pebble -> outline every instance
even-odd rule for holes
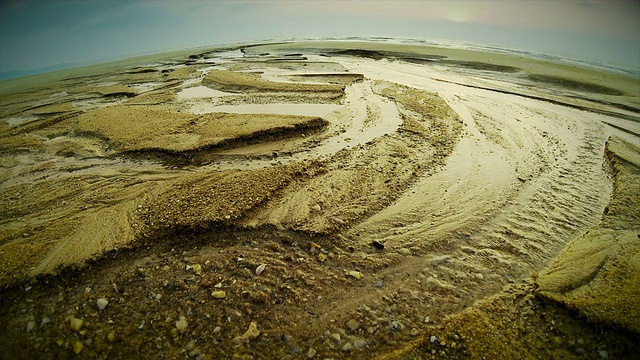
[[[476,273],[475,275],[476,279],[481,280],[485,279],[484,278],[484,275],[480,273]]]
[[[360,325],[361,324],[357,321],[353,319],[347,322],[347,326],[351,331],[355,331],[359,329]]]
[[[437,337],[435,335],[431,335],[429,339],[431,343],[435,343],[437,341]]]
[[[220,326],[216,326],[213,330],[213,333],[219,333],[221,332],[221,328]]]
[[[320,205],[317,204],[313,206],[312,209],[317,212],[320,212],[321,210],[321,209]]]
[[[265,271],[267,265],[265,264],[260,264],[255,270],[255,274],[259,276]]]
[[[326,259],[327,258],[325,254],[321,253],[318,255],[318,259],[320,262],[324,262]]]
[[[185,349],[188,351],[190,351],[194,349],[195,347],[195,343],[192,339],[186,346]]]
[[[602,359],[607,359],[608,357],[608,352],[606,350],[603,350],[599,351],[599,354]]]
[[[419,330],[416,328],[412,328],[411,333],[412,336],[415,336],[419,334]]]
[[[77,355],[82,351],[84,346],[83,345],[80,341],[76,341],[73,346],[73,350],[76,355]]]
[[[70,320],[70,328],[75,331],[79,331],[81,328],[83,324],[83,320],[73,317],[71,317]]]
[[[397,252],[402,255],[412,255],[412,253],[410,249],[406,248],[401,248],[397,249]]]
[[[28,332],[32,331],[35,327],[35,325],[36,325],[34,321],[31,321],[27,323],[27,332]]]
[[[225,291],[219,290],[221,291],[213,291],[211,294],[212,297],[218,299],[222,299],[226,297],[226,295]]]
[[[366,341],[362,339],[356,339],[353,343],[354,348],[358,350],[365,348],[368,344],[367,341]]]
[[[195,357],[201,355],[202,351],[198,348],[196,348],[194,349],[187,354],[191,357]]]
[[[202,266],[199,264],[194,264],[192,267],[193,272],[197,274],[197,275],[201,275],[203,270],[202,271]]]
[[[353,346],[351,342],[347,342],[346,345],[345,343],[341,350],[344,351],[351,351],[353,348]]]
[[[347,274],[352,277],[357,279],[361,279],[363,277],[362,273],[358,271],[352,271],[354,270],[350,271]]]
[[[96,301],[97,306],[99,309],[100,310],[104,310],[108,304],[109,303],[108,300],[104,299],[105,298],[101,298]]]
[[[180,320],[176,321],[175,324],[177,331],[181,334],[185,333],[187,329],[188,324],[184,316],[182,316],[181,315]]]
[[[251,322],[248,329],[247,330],[244,334],[235,338],[234,337],[234,342],[238,343],[247,342],[252,339],[253,339],[257,338],[260,334],[260,332],[257,328],[257,324],[255,322]]]
[[[331,338],[337,342],[340,342],[341,339],[341,335],[338,333],[332,333],[330,336]]]
[[[111,342],[115,342],[116,339],[115,334],[114,332],[110,332],[107,337],[107,339]]]
[[[307,352],[307,357],[310,358],[311,358],[315,357],[317,352],[316,351],[314,348],[309,348],[309,350]]]

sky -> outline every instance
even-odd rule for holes
[[[0,72],[29,70],[62,64],[87,64],[156,52],[230,43],[276,39],[363,36],[399,37],[427,40],[445,40],[492,45],[593,61],[601,61],[636,71],[640,71],[640,1],[583,0],[473,1],[290,1],[213,1],[111,0],[107,1],[21,0],[1,0],[0,5]]]

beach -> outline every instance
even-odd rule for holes
[[[506,354],[515,358],[623,358],[639,352],[640,306],[632,300],[639,297],[640,205],[637,188],[640,165],[640,79],[625,74],[511,54],[410,44],[323,41],[261,44],[167,54],[4,82],[0,96],[0,280],[3,324],[1,351],[21,358],[73,356],[123,358],[145,356],[266,359],[271,358],[492,358]]]

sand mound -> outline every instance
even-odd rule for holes
[[[638,148],[619,139],[615,138],[609,141],[608,149],[615,175],[615,186],[613,195],[602,222],[598,227],[575,240],[554,259],[545,270],[540,273],[537,280],[540,294],[577,310],[591,320],[620,325],[640,333],[640,302],[629,299],[640,299],[640,164],[637,155],[629,156],[638,153]]]
[[[304,130],[317,131],[328,124],[325,120],[315,117],[269,114],[245,114],[211,113],[198,116],[160,109],[138,106],[113,106],[84,114],[78,118],[76,132],[105,139],[120,152],[133,152],[156,151],[176,153],[198,150],[233,146],[234,143],[264,141],[266,137],[282,136]]]

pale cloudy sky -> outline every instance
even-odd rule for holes
[[[477,1],[191,1],[123,1],[1,0],[0,5],[0,72],[33,69],[64,63],[87,63],[164,50],[187,48],[240,41],[289,38],[363,36],[405,37],[421,39],[443,39],[495,45],[592,60],[600,60],[640,71],[640,1],[583,0]]]

